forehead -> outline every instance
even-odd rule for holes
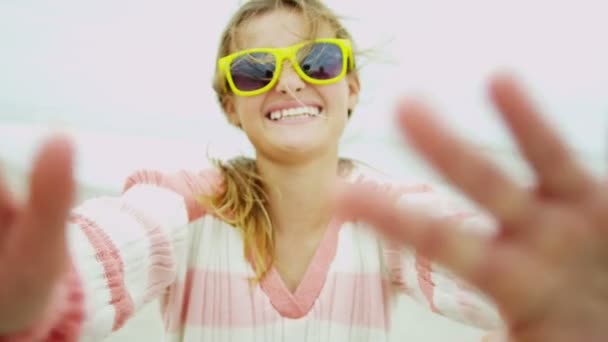
[[[269,48],[290,46],[310,38],[310,23],[303,15],[296,11],[292,11],[285,9],[278,9],[252,18],[242,24],[238,31],[236,39],[237,47],[233,47],[233,50],[238,50],[262,47],[269,47]],[[315,38],[335,38],[335,32],[328,23],[322,21],[319,25]]]

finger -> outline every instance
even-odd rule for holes
[[[38,270],[51,276],[60,274],[61,269],[65,266],[66,251],[65,232],[66,221],[72,204],[74,192],[73,169],[73,153],[71,143],[64,137],[58,136],[51,139],[43,146],[34,163],[31,179],[29,200],[23,213],[23,218],[16,230],[16,241],[15,246],[23,251],[23,263],[36,263]]]
[[[9,226],[13,222],[17,209],[17,204],[10,191],[6,183],[2,170],[0,168],[0,234],[4,235]],[[3,241],[3,236],[0,236],[0,241]]]
[[[506,123],[514,134],[520,149],[537,173],[543,192],[552,195],[576,198],[593,190],[594,184],[588,174],[576,161],[558,135],[542,117],[519,85],[512,79],[506,76],[499,76],[494,79],[490,86],[490,95],[493,101],[502,114]]]
[[[381,192],[358,184],[342,187],[338,197],[337,209],[345,218],[363,221],[378,229],[394,241],[411,244],[422,255],[449,268],[452,272],[492,297],[505,313],[510,317],[520,317],[528,314],[531,310],[526,301],[541,295],[538,284],[530,282],[530,279],[542,280],[543,276],[536,276],[540,272],[548,273],[547,269],[541,267],[536,261],[512,246],[504,244],[490,236],[477,234],[454,228],[452,221],[433,219],[398,205]]]
[[[343,185],[338,196],[337,207],[340,214],[347,219],[355,221],[360,220],[370,224],[395,241],[411,244],[426,256],[440,262],[445,262],[447,266],[462,273],[469,274],[469,270],[475,266],[485,253],[483,248],[486,237],[454,229],[452,234],[445,234],[444,227],[452,221],[441,221],[426,215],[422,215],[412,209],[402,205],[378,189],[359,184]],[[469,241],[461,238],[465,236],[470,237]]]
[[[452,183],[458,187],[473,200],[490,212],[508,228],[517,226],[527,218],[534,209],[534,200],[530,194],[516,184],[504,174],[494,165],[480,156],[473,147],[447,130],[433,118],[433,113],[423,105],[414,101],[402,102],[399,108],[399,121],[402,129],[416,149],[442,174]]]

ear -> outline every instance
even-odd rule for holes
[[[224,112],[225,112],[230,123],[237,127],[241,128],[241,124],[240,119],[237,113],[236,112],[236,108],[234,102],[234,100],[232,96],[226,96],[223,102],[223,106]]]
[[[357,105],[359,101],[360,85],[360,81],[358,76],[356,73],[352,73],[347,76],[348,88],[349,92],[348,97],[348,108],[350,112],[354,111],[354,110]]]

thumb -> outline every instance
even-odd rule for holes
[[[346,219],[357,221],[362,221],[371,224],[384,233],[388,235],[396,234],[398,229],[398,224],[401,220],[400,213],[397,207],[397,201],[392,197],[387,195],[376,185],[369,183],[361,183],[349,184],[343,183],[338,188],[336,196],[336,207],[339,214]]]
[[[65,265],[66,253],[65,228],[69,213],[73,202],[75,186],[73,176],[73,147],[70,141],[65,136],[54,136],[43,145],[34,162],[31,178],[29,199],[24,211],[19,227],[15,230],[16,238],[15,246],[22,251],[36,251],[28,254],[37,260],[24,260],[24,262],[39,265],[41,272],[46,268],[50,275],[58,275]]]

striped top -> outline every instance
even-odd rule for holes
[[[411,249],[383,241],[374,230],[360,222],[347,222],[337,217],[332,220],[299,286],[293,293],[286,287],[276,269],[272,268],[259,284],[251,286],[248,280],[255,275],[243,252],[243,241],[238,230],[205,211],[196,200],[197,195],[221,191],[222,178],[217,169],[194,172],[186,171],[170,174],[147,170],[139,171],[129,177],[122,196],[92,198],[73,210],[68,228],[69,246],[73,264],[72,270],[58,287],[49,308],[47,318],[27,332],[0,340],[99,340],[120,328],[146,303],[159,298],[165,327],[164,341],[204,341],[208,342],[241,341],[388,341],[391,311],[397,295],[408,295],[437,313],[488,330],[500,327],[501,321],[493,306],[482,296],[434,264],[415,254]],[[350,181],[367,182],[400,201],[453,221],[455,226],[478,229],[488,224],[483,218],[460,211],[425,184],[397,186],[358,168],[350,172]]]

